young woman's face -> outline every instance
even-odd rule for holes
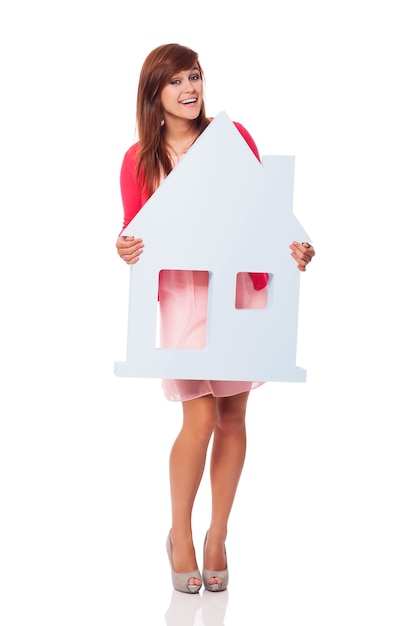
[[[169,122],[169,118],[192,120],[196,119],[199,115],[202,103],[203,93],[203,84],[199,68],[194,67],[189,70],[179,72],[172,77],[169,82],[161,91],[161,102],[165,123]]]

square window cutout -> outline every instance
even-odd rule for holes
[[[254,287],[259,284],[259,278],[264,275],[259,273],[238,272],[236,276],[235,308],[239,309],[265,309],[268,305],[268,284],[259,290]],[[268,282],[270,281],[270,276]]]

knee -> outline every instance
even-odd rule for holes
[[[220,431],[225,435],[233,435],[242,431],[245,427],[245,413],[238,410],[226,409],[218,412],[216,416],[216,430]]]
[[[195,445],[206,447],[213,433],[214,427],[214,420],[215,410],[213,398],[210,396],[203,396],[203,397],[188,401],[183,402],[183,420],[182,433],[186,435]]]
[[[214,430],[214,426],[213,419],[205,423],[200,425],[200,427],[195,434],[197,441],[203,446],[207,446],[212,436]]]
[[[183,425],[182,433],[186,433],[188,438],[192,440],[193,444],[203,448],[207,447],[213,433],[214,428],[214,424],[213,419],[208,419],[206,420],[197,420],[193,423],[188,423],[187,425]]]

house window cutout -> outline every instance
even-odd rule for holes
[[[208,301],[209,284],[211,277],[209,272],[205,270],[176,270],[164,269],[159,272],[157,312],[156,347],[163,349],[193,349],[200,350],[206,348]]]
[[[263,288],[257,291],[255,288],[250,274],[246,272],[240,272],[236,274],[236,278],[235,305],[236,309],[265,309],[268,305],[268,284]],[[269,282],[271,277],[269,276]]]

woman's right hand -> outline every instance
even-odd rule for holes
[[[120,257],[129,265],[135,264],[138,260],[143,251],[144,245],[142,238],[135,238],[131,236],[120,236],[117,238],[116,245],[117,251]]]

